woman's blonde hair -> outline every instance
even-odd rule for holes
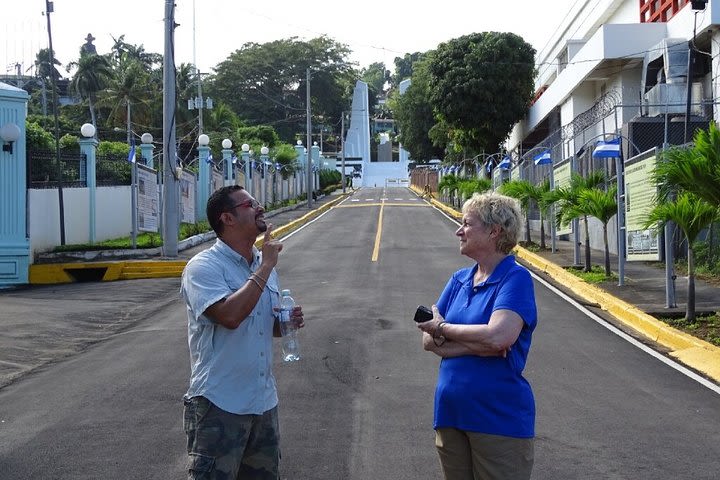
[[[493,192],[486,193],[476,193],[464,203],[462,210],[463,214],[472,216],[488,226],[497,225],[501,228],[496,246],[497,250],[505,254],[509,253],[517,244],[522,218],[519,203],[516,199]]]

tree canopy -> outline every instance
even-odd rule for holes
[[[440,44],[431,57],[428,67],[430,88],[429,101],[438,119],[448,125],[450,139],[461,147],[473,151],[496,151],[514,126],[526,113],[533,93],[534,65],[535,50],[520,37],[512,33],[484,32],[463,36]]]
[[[305,130],[306,93],[306,69],[311,70],[311,102],[313,117],[317,119],[338,119],[351,96],[356,76],[351,65],[345,60],[351,51],[347,46],[323,36],[307,41],[301,41],[294,37],[262,44],[248,43],[231,54],[217,66],[215,76],[207,89],[216,99],[225,103],[250,125],[271,125],[277,130],[282,140],[292,142],[296,134]]]
[[[415,68],[411,83],[407,90],[401,95],[396,90],[391,100],[391,107],[400,132],[400,138],[404,148],[409,152],[411,158],[419,162],[429,161],[431,159],[441,157],[443,152],[442,148],[434,144],[429,133],[434,126],[436,121],[432,108],[428,100],[430,87],[427,69],[424,63],[420,62]]]

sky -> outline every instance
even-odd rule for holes
[[[252,2],[233,0],[176,0],[175,22],[179,25],[175,32],[175,63],[196,63],[202,72],[208,72],[246,42],[262,43],[292,37],[309,39],[324,35],[349,46],[353,53],[349,59],[363,68],[374,62],[384,62],[391,71],[394,66],[393,59],[404,54],[435,49],[440,43],[470,33],[486,31],[513,31],[541,51],[568,11],[579,0],[553,0],[549,2],[534,0],[444,0],[433,5],[415,0],[399,0],[374,4],[370,2],[264,0]],[[53,45],[57,58],[65,65],[76,59],[88,33],[93,33],[98,53],[109,53],[114,38],[125,35],[125,42],[144,46],[147,52],[164,53],[164,0],[54,0],[54,12],[50,15]],[[31,74],[36,52],[48,46],[45,0],[14,0],[12,7],[6,4],[0,22],[0,74],[14,74],[18,62],[24,74]]]

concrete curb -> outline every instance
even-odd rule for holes
[[[714,345],[678,330],[647,314],[636,307],[581,279],[570,273],[563,268],[517,245],[514,254],[522,261],[534,270],[547,275],[570,290],[576,295],[598,305],[618,320],[650,340],[667,348],[671,356],[694,369],[701,372],[716,381],[720,383],[720,349]],[[462,213],[432,198],[428,202],[454,218],[462,218]],[[416,188],[410,188],[421,197],[423,192]]]

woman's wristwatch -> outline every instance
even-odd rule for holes
[[[445,343],[446,339],[442,332],[442,328],[445,323],[448,323],[444,321],[438,324],[438,326],[433,333],[433,341],[436,346],[441,346]]]

